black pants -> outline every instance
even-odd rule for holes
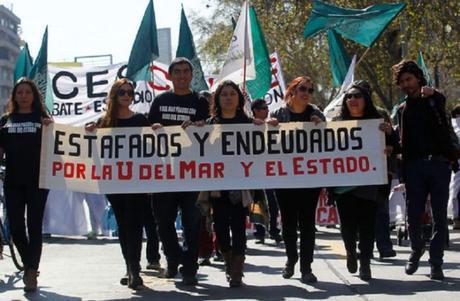
[[[31,268],[37,270],[39,266],[42,250],[42,225],[45,206],[48,194],[48,190],[27,187],[19,188],[9,188],[5,187],[4,190],[8,220],[13,241],[17,247],[23,263],[25,267]],[[27,207],[27,234],[26,232],[25,215]]]
[[[390,221],[389,210],[389,201],[388,197],[391,191],[391,184],[387,184],[379,188],[379,192],[385,197],[377,203],[377,208],[375,224],[375,237],[377,248],[379,252],[383,252],[393,250],[393,245],[391,239]],[[388,182],[391,183],[391,177]]]
[[[360,252],[360,258],[369,259],[372,257],[375,237],[375,223],[377,208],[377,204],[375,201],[358,198],[349,193],[344,193],[336,202],[341,223],[341,234],[347,252],[356,252],[356,243],[359,234],[359,243],[358,247]]]
[[[245,226],[246,222],[247,208],[243,206],[241,202],[234,204],[228,199],[228,191],[221,191],[221,198],[212,198],[211,202],[213,210],[213,215],[214,227],[216,234],[216,236],[221,252],[227,252],[231,250],[233,255],[244,255],[246,248],[246,228]],[[230,235],[230,230],[231,232],[231,238]]]
[[[149,263],[158,262],[161,257],[159,251],[159,242],[157,226],[156,220],[153,213],[153,209],[152,198],[149,194],[148,200],[145,204],[144,215],[144,225],[146,233],[147,238],[146,255],[147,260]]]
[[[183,274],[190,276],[195,275],[198,269],[197,258],[198,260],[198,252],[200,228],[200,222],[201,214],[196,204],[198,192],[172,192],[167,193],[157,193],[153,195],[153,203],[154,211],[158,224],[159,235],[162,242],[164,251],[169,266],[176,266],[182,263],[183,267]],[[184,240],[183,248],[180,247],[175,226],[175,221],[177,217],[178,208],[181,212]]]
[[[275,193],[275,190],[271,189],[268,189],[264,191],[267,199],[269,215],[269,234],[272,236],[279,234],[280,231],[277,226],[277,222],[279,213],[279,208]],[[261,224],[255,224],[255,228],[256,230],[254,234],[257,237],[265,237],[265,226]]]
[[[119,241],[124,260],[128,269],[133,273],[139,273],[140,269],[140,264],[142,245],[142,238],[144,222],[144,211],[148,200],[146,194],[111,194],[106,196],[113,209],[118,227]]]
[[[449,186],[451,175],[451,169],[448,161],[415,159],[406,161],[404,172],[408,203],[407,211],[408,215],[409,232],[412,250],[417,251],[423,246],[424,242],[422,238],[421,225],[421,219],[422,215],[425,211],[425,205],[430,194],[431,205],[433,216],[433,225],[434,231],[430,246],[430,257],[429,262],[433,265],[442,265],[445,246],[448,228],[447,221],[447,208],[449,193]]]
[[[320,192],[320,189],[315,188],[313,189],[280,189],[276,190],[276,194],[281,213],[282,227],[282,235],[284,240],[288,264],[294,264],[298,261],[297,240],[297,227],[300,231],[300,269],[302,274],[311,272],[311,264],[313,261],[313,256],[315,241],[315,217],[316,209]]]

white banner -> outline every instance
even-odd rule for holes
[[[270,55],[272,76],[271,88],[264,97],[268,105],[270,113],[278,108],[283,105],[284,92],[286,89],[284,78],[281,67],[280,59],[277,52],[275,52]]]
[[[123,75],[126,71],[126,62],[102,67],[58,67],[51,65],[48,66],[48,72],[52,86],[52,96],[53,108],[51,112],[55,122],[65,124],[76,125],[82,125],[90,121],[94,121],[103,115],[106,107],[106,99],[110,89],[115,80]],[[136,82],[136,91],[132,109],[137,112],[148,112],[155,95],[171,89],[173,84],[168,80],[167,65],[155,62],[151,69],[155,77],[149,82],[142,81]]]
[[[387,182],[386,157],[384,153],[385,141],[383,132],[378,129],[379,120],[360,121],[332,122],[315,125],[311,123],[287,123],[278,127],[246,125],[208,125],[200,128],[190,127],[184,130],[180,126],[165,127],[154,132],[151,128],[125,128],[99,129],[91,133],[82,128],[56,124],[44,128],[41,155],[40,188],[63,189],[95,193],[127,193],[267,188],[318,187],[381,184]]]

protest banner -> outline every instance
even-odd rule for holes
[[[63,67],[48,65],[48,73],[51,81],[52,93],[52,106],[51,113],[54,120],[58,123],[76,125],[83,125],[88,122],[97,120],[104,114],[106,106],[106,101],[110,88],[117,78],[123,77],[126,72],[126,62],[112,65],[100,67]],[[137,112],[148,112],[155,96],[160,93],[171,89],[172,87],[167,70],[168,66],[155,61],[150,68],[153,75],[151,81],[144,81],[142,80],[135,82],[135,94],[132,109]]]
[[[81,127],[56,124],[44,128],[41,155],[40,188],[67,189],[77,191],[97,193],[127,193],[272,188],[316,187],[385,184],[387,180],[386,157],[384,153],[385,141],[383,132],[377,129],[382,120],[364,120],[314,124],[298,122],[282,124],[276,127],[266,125],[258,126],[250,124],[192,126],[184,130],[180,126],[165,127],[155,131],[150,128],[109,128],[88,132]]]

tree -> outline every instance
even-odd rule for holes
[[[407,7],[391,24],[368,52],[357,70],[358,78],[370,80],[377,100],[388,109],[398,102],[399,96],[396,88],[392,82],[391,66],[404,58],[416,60],[418,51],[423,51],[427,65],[437,71],[440,87],[451,101],[460,101],[460,92],[458,88],[460,81],[460,57],[457,52],[460,47],[460,24],[458,20],[460,13],[460,1],[455,0],[437,1],[407,0]],[[318,85],[317,103],[324,105],[329,102],[336,92],[332,87],[332,80],[329,67],[327,38],[324,34],[308,40],[303,39],[303,29],[312,8],[312,0],[281,0],[277,1],[261,0],[254,0],[250,2],[255,7],[270,50],[279,52],[284,72],[287,82],[300,75],[310,75]],[[193,24],[201,36],[199,50],[202,58],[217,72],[226,53],[232,31],[232,17],[237,20],[242,0],[208,0],[210,7],[214,10],[211,18],[206,20],[195,17]],[[346,7],[361,8],[377,3],[382,3],[388,1],[354,0],[326,1],[334,5]],[[359,56],[365,52],[365,48],[353,42],[346,41],[346,48],[350,55],[355,53]]]

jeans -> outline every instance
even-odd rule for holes
[[[299,227],[300,233],[300,269],[302,274],[311,272],[311,264],[313,261],[313,257],[315,241],[315,219],[316,209],[320,192],[317,187],[312,189],[280,189],[276,190],[276,194],[281,213],[282,227],[282,232],[288,264],[293,265],[298,261],[297,240],[297,230]]]
[[[12,239],[18,250],[20,256],[25,267],[38,270],[42,251],[42,226],[45,207],[48,194],[48,190],[28,187],[16,188],[11,188],[5,187],[4,192],[6,204],[7,215],[9,223]],[[27,231],[25,217],[26,209],[27,207]]]
[[[431,240],[429,253],[430,257],[429,262],[433,265],[442,265],[443,261],[444,249],[446,243],[448,227],[447,222],[447,206],[449,194],[449,186],[451,175],[451,169],[448,161],[436,160],[411,159],[407,161],[404,167],[406,190],[408,201],[408,214],[409,234],[411,242],[411,247],[413,251],[420,251],[424,244],[422,237],[421,224],[421,217],[425,210],[425,204],[430,194],[431,205],[433,216],[433,224],[434,232]]]
[[[163,245],[165,255],[167,260],[168,266],[177,266],[182,262],[183,268],[183,274],[190,276],[195,276],[198,269],[197,258],[198,260],[198,254],[201,214],[196,204],[198,192],[169,192],[167,193],[157,193],[153,195],[154,213],[158,223],[158,227],[159,235]],[[183,248],[179,244],[175,225],[178,210],[180,208],[181,212],[184,240]]]

